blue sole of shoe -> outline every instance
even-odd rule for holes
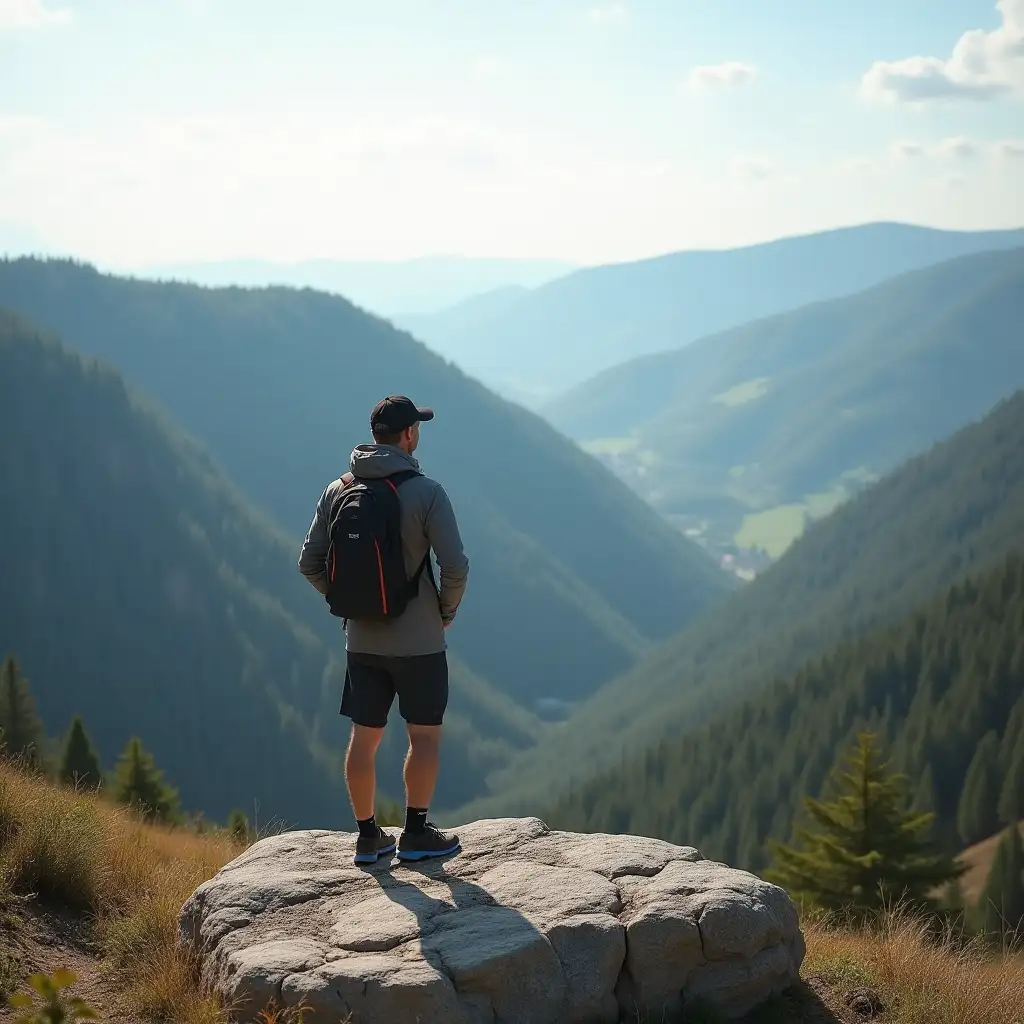
[[[461,851],[461,844],[455,844],[452,846],[443,850],[425,851],[399,851],[398,856],[399,860],[412,861],[416,861],[450,855]]]
[[[389,847],[378,851],[375,854],[355,855],[354,860],[354,864],[371,864],[376,862],[380,857],[392,855],[396,849],[396,844]]]

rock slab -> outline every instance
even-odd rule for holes
[[[296,831],[262,839],[196,890],[180,911],[179,938],[199,955],[204,980],[235,1008],[236,1020],[255,1023],[266,1006],[309,1006],[314,1024],[351,1020],[352,1024],[583,1024],[639,1020],[670,1021],[695,1001],[708,1004],[728,1018],[737,1018],[796,981],[805,952],[796,909],[784,891],[751,874],[703,859],[697,850],[643,837],[555,832],[537,818],[481,820],[459,829],[464,851],[446,860],[407,865],[388,858],[367,869],[352,865],[355,835],[319,830]]]

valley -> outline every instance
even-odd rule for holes
[[[93,1020],[144,1024],[1024,1024],[1024,69],[1024,0],[813,6],[632,3],[386,5],[178,3],[0,0],[0,606],[0,1024]]]

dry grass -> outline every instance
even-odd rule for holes
[[[119,982],[127,1008],[146,1020],[172,1020],[179,1024],[219,1024],[226,1019],[217,1000],[199,989],[197,970],[176,943],[178,910],[195,888],[240,852],[240,847],[225,833],[201,834],[184,829],[173,830],[144,824],[94,795],[71,792],[0,766],[0,874],[15,892],[36,895],[90,915],[107,956],[107,966]]]
[[[105,956],[104,968],[116,982],[126,1008],[140,1019],[185,1024],[225,1024],[227,1017],[218,1000],[200,988],[197,967],[177,944],[177,912],[194,889],[240,852],[241,846],[226,832],[206,833],[148,825],[91,794],[78,794],[19,774],[0,764],[0,912],[8,892],[31,895],[72,907],[92,919]],[[953,934],[937,942],[922,922],[896,911],[870,927],[845,927],[805,918],[808,954],[804,973],[822,980],[836,996],[864,984],[877,989],[886,1005],[884,1021],[897,1024],[1024,1024],[1024,957],[1006,952],[996,955],[976,943],[959,941]],[[301,1013],[267,1011],[265,1024],[300,1024]],[[8,981],[4,964],[0,963],[0,985]]]
[[[998,953],[978,942],[949,931],[938,941],[926,922],[896,909],[868,927],[850,928],[812,920],[803,922],[809,950],[804,972],[820,976],[833,990],[846,991],[865,984],[877,989],[887,1008],[884,1018],[894,1024],[1024,1024],[1024,955],[1008,949]]]

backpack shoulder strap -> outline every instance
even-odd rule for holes
[[[416,470],[402,470],[383,478],[397,494],[398,487],[407,480],[420,475]]]

